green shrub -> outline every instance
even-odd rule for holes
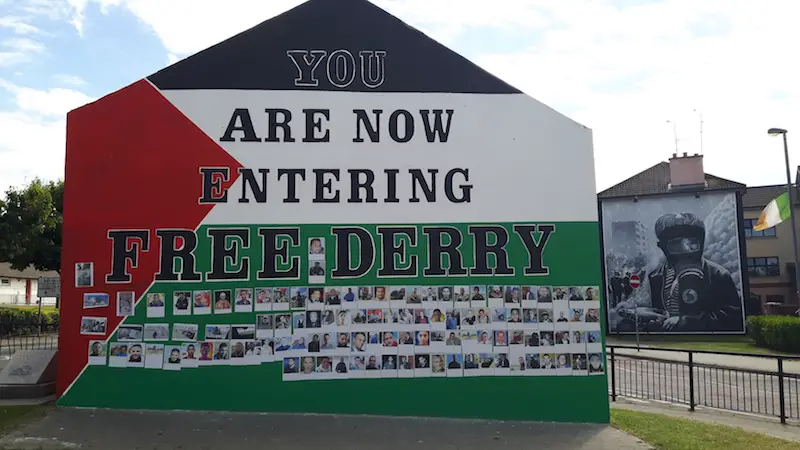
[[[32,309],[0,308],[0,336],[11,335],[20,335],[33,334],[38,331],[38,310]],[[42,311],[42,332],[58,332],[60,318],[59,311]]]
[[[757,345],[779,351],[795,353],[800,353],[800,317],[790,316],[754,316],[748,318],[747,325],[747,333],[754,340]]]

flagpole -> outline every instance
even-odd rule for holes
[[[791,179],[791,175],[789,159],[787,135],[787,129],[771,128],[768,132],[769,135],[774,136],[781,135],[783,139],[784,152],[785,156],[785,166],[787,181],[787,189],[789,198],[790,216],[793,240],[793,245],[795,268],[795,285],[796,301],[800,301],[800,267],[797,266],[800,264],[800,258],[798,255],[798,246],[797,229],[794,208],[795,204],[793,184]]]

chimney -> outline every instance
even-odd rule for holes
[[[689,157],[687,153],[683,153],[683,156],[674,155],[669,161],[670,175],[670,183],[671,187],[705,185],[705,177],[703,165],[703,156],[696,154]]]

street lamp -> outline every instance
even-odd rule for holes
[[[798,257],[798,246],[796,222],[794,208],[795,202],[793,184],[791,178],[787,137],[787,130],[779,128],[770,128],[767,133],[771,136],[782,136],[785,156],[785,165],[787,181],[787,187],[791,214],[790,212],[793,241],[793,247],[795,263],[795,284],[796,300],[800,301],[800,267],[797,266],[800,264],[800,257]]]

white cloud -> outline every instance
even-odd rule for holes
[[[75,86],[83,86],[87,84],[85,80],[78,76],[65,74],[60,74],[52,76],[55,80],[61,83],[70,85]]]
[[[11,38],[3,41],[1,45],[14,51],[22,53],[41,53],[45,51],[45,47],[42,43],[26,38]]]
[[[712,174],[752,184],[780,183],[784,173],[780,142],[767,138],[765,130],[773,125],[790,129],[790,145],[800,149],[800,140],[793,144],[792,132],[800,129],[796,112],[800,107],[800,65],[794,55],[793,42],[800,42],[800,30],[793,22],[800,12],[800,4],[792,0],[763,0],[756,9],[751,3],[726,0],[655,0],[649,3],[625,2],[633,6],[619,7],[611,0],[502,0],[374,0],[379,5],[455,49],[540,100],[594,130],[598,188],[604,188],[669,157],[675,151],[670,120],[677,122],[680,151],[699,152],[699,120],[693,109],[703,111],[706,170]],[[302,0],[171,0],[92,0],[105,11],[112,7],[125,7],[149,27],[165,46],[169,63],[212,45],[299,4]],[[518,48],[478,55],[474,48],[456,46],[460,43],[481,39],[488,28],[495,37],[507,32],[505,41],[539,32],[540,40],[522,43]],[[50,109],[38,94],[17,95],[17,102],[40,112]],[[70,4],[70,20],[81,17],[86,7],[86,0],[60,0]],[[15,61],[18,55],[0,53],[0,65]],[[0,26],[19,26],[6,19],[0,19]],[[46,95],[69,97],[66,93],[47,91]]]
[[[91,97],[72,89],[58,89],[40,90],[19,86],[0,78],[0,87],[10,93],[17,108],[15,111],[0,111],[0,129],[12,131],[0,133],[0,159],[3,163],[0,167],[0,188],[4,191],[8,186],[19,185],[37,176],[47,179],[63,178],[64,155],[66,132],[66,112],[92,101]]]
[[[44,32],[36,27],[26,22],[24,18],[13,16],[6,16],[4,17],[0,17],[0,28],[10,28],[15,34],[41,34]]]

